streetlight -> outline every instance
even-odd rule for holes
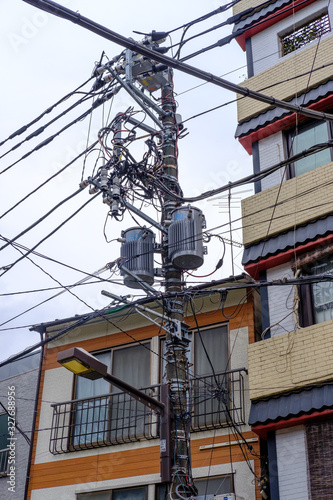
[[[170,435],[170,416],[168,386],[164,384],[161,387],[161,398],[162,402],[153,398],[111,374],[107,373],[107,366],[91,354],[82,348],[77,347],[73,347],[59,353],[57,357],[58,362],[67,369],[76,375],[92,380],[103,378],[110,383],[148,407],[160,416],[160,446],[161,468],[161,478],[162,482],[171,482],[171,472]]]

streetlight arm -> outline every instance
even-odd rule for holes
[[[162,416],[164,413],[165,408],[165,404],[147,395],[143,392],[141,390],[137,389],[111,374],[107,373],[103,378],[110,383],[140,402]]]

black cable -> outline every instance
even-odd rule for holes
[[[281,15],[281,11],[276,14],[273,14],[266,17],[261,21],[250,25],[249,27],[234,31],[234,32],[211,45],[201,49],[181,59],[182,62],[186,61],[192,58],[202,54],[217,47],[221,47],[230,43],[234,39],[242,35],[248,31],[261,25],[272,19]],[[191,39],[202,35],[212,31],[223,26],[225,23],[220,23],[222,24],[213,27],[195,36],[190,38]],[[294,11],[294,5],[293,7],[288,8],[283,11],[284,13],[290,10]],[[298,6],[308,3],[308,0],[303,0],[303,2],[299,3]],[[254,11],[258,8],[253,8]]]
[[[93,281],[89,281],[81,283],[74,283],[68,284],[61,286],[57,286],[44,288],[25,290],[16,291],[12,292],[0,293],[0,297],[4,297],[29,294],[47,292],[49,291],[62,290],[65,288],[70,288],[78,286],[82,286],[86,285],[97,284],[101,282],[101,280],[96,279],[98,280]],[[110,282],[109,280],[105,280],[105,281]]]
[[[104,96],[96,100],[90,108],[71,122],[66,125],[57,132],[46,139],[39,144],[34,148],[26,153],[20,158],[4,169],[0,173],[0,175],[4,173],[20,162],[28,157],[33,153],[46,146],[62,133],[75,124],[90,115],[94,110],[113,96],[116,89],[104,94]]]
[[[242,12],[232,16],[215,26],[207,29],[190,37],[185,40],[184,39],[185,34],[187,31],[193,24],[189,24],[185,29],[181,39],[178,43],[173,45],[168,48],[173,48],[178,45],[180,45],[175,56],[179,58],[180,52],[183,46],[188,42],[200,36],[202,36],[210,32],[228,25],[237,23],[244,15],[249,15],[258,8],[256,7],[252,7]],[[183,61],[186,60],[190,57],[186,57],[179,60]]]
[[[75,216],[84,208],[97,197],[101,193],[97,193],[96,195],[91,198],[80,207],[72,214],[47,235],[36,244],[28,251],[21,257],[14,262],[8,266],[6,266],[6,268],[1,275],[2,276],[8,272],[10,270],[18,263],[23,259],[27,257],[32,251],[54,234],[61,228],[70,220]],[[74,195],[81,191],[82,190],[78,190]],[[6,244],[7,247],[7,244],[11,244],[12,242],[11,241]],[[72,194],[69,198],[73,198]]]
[[[16,243],[12,243],[13,248],[20,248],[41,258],[48,260],[64,267],[75,271],[85,275],[86,277],[97,278],[97,276],[94,274],[89,273],[73,266],[64,263],[54,258],[45,255],[35,251],[23,245]],[[104,279],[100,277],[98,277],[98,278],[100,282],[114,283],[116,281],[114,280],[110,281],[109,279]],[[0,235],[0,239],[8,242],[10,240]],[[121,286],[121,283],[117,283],[120,284]]]
[[[11,239],[9,240],[5,238],[2,235],[2,237],[6,242],[1,248],[0,246],[0,251],[4,250],[4,249],[10,245],[12,245],[15,241],[35,227],[44,220],[56,210],[68,201],[75,197],[77,195],[82,192],[82,188],[80,188],[68,196],[57,204],[40,218],[24,230]]]
[[[94,143],[90,145],[87,149],[80,153],[72,160],[54,174],[47,179],[37,187],[12,206],[12,207],[7,210],[1,215],[0,216],[0,220],[4,217],[32,195],[34,194],[40,189],[45,186],[45,185],[56,177],[63,172],[83,155],[88,153],[91,152],[98,143],[98,141],[95,141]]]
[[[93,77],[91,77],[73,91],[68,94],[52,105],[44,111],[36,118],[13,133],[6,139],[4,141],[0,142],[0,147],[8,141],[19,135],[20,135],[24,132],[31,126],[36,123],[44,116],[49,113],[56,107],[63,102],[73,95],[81,88],[87,84]]]
[[[333,140],[329,140],[329,141],[315,145],[291,157],[261,171],[250,175],[236,181],[228,183],[228,184],[216,189],[205,192],[195,197],[182,197],[169,190],[162,182],[155,178],[155,183],[164,191],[175,200],[185,203],[190,203],[202,200],[231,189],[242,186],[249,183],[255,182],[262,179],[283,167],[292,163],[302,158],[306,157],[333,146]]]
[[[37,129],[27,136],[20,142],[15,145],[10,149],[0,156],[0,160],[1,159],[10,153],[17,149],[23,144],[36,137],[45,131],[45,129],[72,110],[79,105],[85,102],[89,99],[93,98],[93,95],[89,95],[85,97],[83,97],[69,107],[61,113],[51,120],[44,125]]]
[[[157,52],[147,47],[121,35],[77,13],[50,0],[22,0],[45,11],[75,23],[107,39],[124,47],[139,53],[148,58],[183,72],[211,83],[220,87],[260,101],[270,105],[279,107],[293,111],[312,118],[329,120],[333,122],[333,115],[326,113],[318,112],[271,97],[257,92],[225,80],[205,71],[176,60],[163,54]]]

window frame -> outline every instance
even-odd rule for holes
[[[300,299],[299,312],[299,322],[301,327],[308,327],[313,325],[322,323],[330,320],[317,321],[315,312],[314,293],[313,286],[317,285],[314,284],[305,283],[298,286],[298,290]],[[298,258],[294,269],[301,269],[301,275],[304,277],[312,275],[311,270],[315,267],[333,260],[332,245],[328,244],[327,247],[311,252],[304,254]],[[333,305],[329,309],[333,310]]]
[[[287,159],[291,157],[295,154],[298,154],[293,152],[293,142],[295,137],[297,137],[297,134],[303,130],[319,123],[326,123],[328,135],[328,140],[333,140],[333,123],[327,121],[315,120],[303,120],[292,127],[288,129],[284,132],[284,140],[285,158]],[[287,180],[294,178],[299,177],[304,174],[296,175],[295,166],[295,162],[290,162],[287,169],[286,174]],[[330,162],[333,162],[333,146],[328,148],[331,158]],[[310,170],[305,173],[315,170],[326,164],[327,163],[323,163],[323,164]],[[331,112],[331,110],[327,110],[327,112]],[[311,156],[315,156],[316,152],[315,154]]]
[[[135,490],[144,490],[145,494],[144,496],[144,500],[148,500],[148,485],[139,485],[135,486],[134,484],[134,486],[119,488],[109,489],[105,490],[101,490],[86,492],[77,493],[76,495],[76,499],[79,500],[84,500],[89,497],[87,496],[90,495],[109,494],[109,500],[113,500],[113,493],[116,492]]]
[[[149,345],[150,353],[150,359],[149,385],[151,385],[152,374],[151,351],[151,338],[136,342],[132,342],[114,346],[100,350],[90,352],[95,356],[99,354],[109,353],[110,363],[110,373],[112,374],[113,355],[114,351],[134,347],[145,344]],[[75,444],[75,428],[85,424],[75,422],[76,411],[73,405],[73,407],[71,418],[71,430],[68,436],[68,449],[76,450],[87,449],[81,447],[82,443],[79,442]],[[96,432],[92,432],[93,434],[106,433],[107,439],[109,438],[111,431],[110,426],[111,414],[112,410],[110,401],[107,405],[106,409],[107,413],[106,420],[108,424],[106,430],[97,430]],[[108,392],[104,394],[97,394],[91,397],[112,397],[112,395],[122,391],[118,388],[116,392],[112,392],[112,384],[108,382]],[[78,375],[75,375],[72,390],[72,401],[76,401],[78,399],[85,399],[83,398],[77,397],[77,389]],[[92,448],[93,448],[99,445],[104,447],[103,443],[104,439],[100,440],[97,439],[90,442]],[[87,380],[81,377],[82,382]],[[86,408],[87,412],[92,409]],[[140,386],[139,389],[143,389]],[[89,397],[85,398],[89,400]]]

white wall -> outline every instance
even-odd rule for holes
[[[278,467],[279,487],[280,498],[286,500],[306,500],[310,498],[308,486],[307,463],[307,456],[304,426],[299,426],[281,430],[276,432],[277,463]]]
[[[271,333],[271,337],[293,331],[295,327],[295,317],[293,313],[294,286],[273,286],[268,288],[269,317],[270,317]],[[293,274],[289,263],[287,263],[267,270],[267,280],[270,281],[281,279],[285,277],[292,278]]]
[[[286,31],[291,27],[309,16],[311,17],[317,13],[320,13],[321,9],[328,6],[328,0],[317,0],[317,1],[286,18],[252,37],[252,50],[254,62],[254,73],[255,75],[265,70],[278,63],[281,58],[280,49],[281,51],[279,35]],[[333,18],[333,3],[330,1],[329,14],[332,25]],[[293,57],[293,53],[285,56],[286,57]],[[331,32],[329,34],[323,36],[331,36]],[[308,47],[310,44],[304,47],[304,48]],[[315,41],[311,43],[317,43]],[[304,50],[302,48],[298,50]]]
[[[277,164],[285,159],[284,155],[283,136],[281,131],[259,141],[258,146],[259,144],[260,169],[261,171],[267,168]],[[281,180],[285,181],[287,177],[283,175],[285,169],[281,169],[262,179],[261,183],[261,187],[262,191],[274,186],[280,184]]]

